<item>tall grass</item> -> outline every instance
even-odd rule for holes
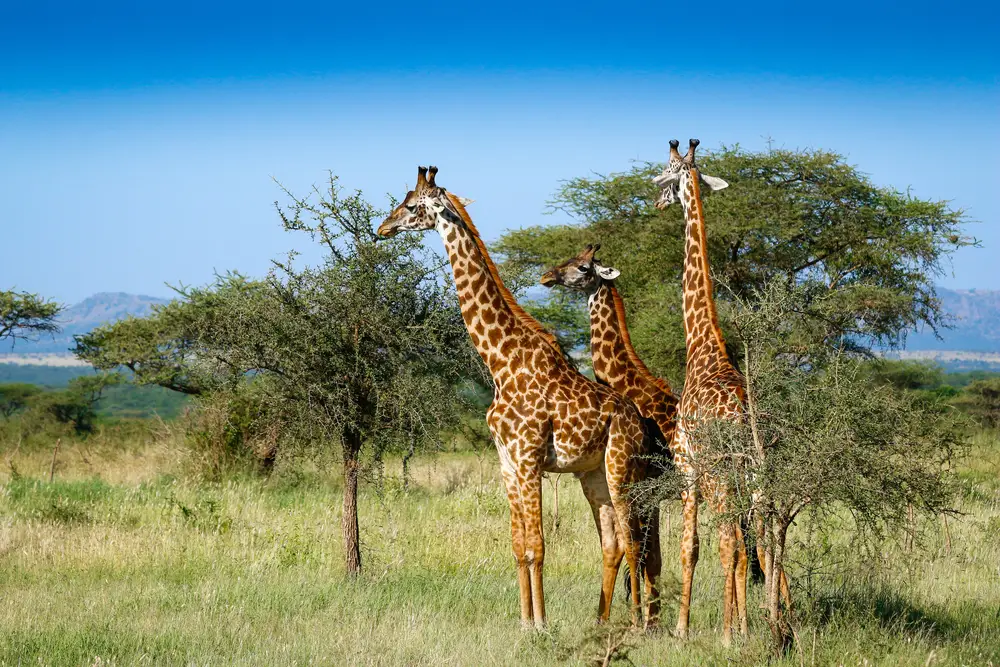
[[[340,549],[339,480],[321,470],[277,475],[266,481],[247,475],[199,482],[183,476],[183,448],[167,437],[130,448],[70,443],[61,451],[54,482],[48,483],[50,449],[21,451],[3,474],[0,508],[0,664],[104,665],[111,664],[321,664],[448,665],[588,663],[606,653],[609,634],[635,664],[753,664],[767,661],[759,586],[750,590],[753,639],[728,651],[719,645],[722,592],[713,529],[706,525],[695,587],[691,639],[618,633],[628,616],[619,584],[611,627],[595,628],[601,553],[590,513],[574,479],[561,480],[559,529],[553,532],[549,492],[546,499],[546,589],[551,628],[542,634],[520,630],[507,509],[494,458],[452,453],[414,463],[409,491],[402,488],[398,461],[388,464],[382,490],[367,489],[361,499],[364,575],[354,582],[345,579]],[[999,664],[1000,656],[1000,447],[994,435],[979,435],[963,477],[962,516],[950,520],[951,552],[947,550],[941,525],[925,526],[925,550],[908,554],[892,539],[874,554],[848,552],[845,538],[816,551],[823,562],[797,562],[790,573],[801,605],[797,648],[786,664]],[[662,530],[667,594],[678,573],[676,512],[670,534]],[[669,627],[677,611],[668,597],[664,618]],[[807,584],[814,603],[804,603]]]

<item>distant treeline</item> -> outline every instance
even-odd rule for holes
[[[166,420],[177,418],[190,401],[189,397],[157,386],[139,386],[129,383],[124,383],[106,387],[94,407],[96,418],[103,420],[146,418],[157,416]],[[35,365],[0,364],[0,395],[4,385],[32,385],[38,388],[40,395],[66,390],[76,378],[95,377],[97,372],[90,366],[63,367]]]
[[[15,383],[33,384],[41,387],[54,388],[65,388],[73,378],[88,375],[93,375],[97,372],[91,366],[66,366],[26,365],[10,363],[0,363],[0,384]]]

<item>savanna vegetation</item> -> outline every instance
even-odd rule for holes
[[[6,603],[0,613],[0,664],[175,664],[225,662],[261,664],[722,664],[990,664],[1000,661],[1000,435],[1000,380],[987,374],[950,375],[934,365],[881,360],[872,350],[901,343],[914,325],[948,326],[932,285],[954,248],[969,244],[963,212],[875,185],[838,155],[821,151],[751,153],[734,146],[702,158],[702,168],[732,185],[705,202],[721,318],[731,352],[749,379],[751,418],[744,425],[705,425],[706,461],[740,491],[732,512],[765,522],[766,570],[787,572],[796,606],[790,610],[759,583],[750,586],[751,637],[728,650],[719,645],[721,578],[711,547],[715,530],[704,526],[689,641],[631,631],[624,594],[617,597],[611,624],[594,626],[601,557],[588,508],[576,484],[552,476],[545,493],[547,632],[523,632],[517,621],[517,582],[511,558],[507,502],[483,419],[492,388],[467,338],[444,260],[413,234],[377,241],[372,228],[385,213],[333,180],[306,199],[292,195],[276,212],[285,229],[320,244],[325,256],[318,266],[300,266],[295,257],[277,258],[267,276],[224,273],[208,286],[180,289],[171,303],[78,337],[75,353],[100,371],[49,384],[0,375],[0,444],[4,449],[0,503],[0,575]],[[576,225],[531,227],[505,233],[494,247],[511,286],[520,289],[589,242],[601,242],[604,262],[618,267],[634,343],[648,366],[680,388],[685,357],[679,308],[684,226],[675,209],[654,209],[653,166],[565,183],[552,203],[578,218]],[[663,618],[671,624],[678,593],[678,509],[669,476],[636,490],[636,502],[663,504]],[[559,291],[529,305],[582,367],[587,365],[588,320],[580,299]],[[22,306],[8,331],[45,332],[58,307],[32,296],[34,312]],[[176,403],[140,411],[168,395]]]

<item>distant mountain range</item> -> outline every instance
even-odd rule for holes
[[[942,339],[938,340],[930,330],[908,334],[904,356],[947,359],[950,353],[958,353],[955,358],[993,360],[1000,354],[1000,291],[982,290],[952,290],[939,288],[938,292],[946,312],[954,316],[954,328],[940,331]],[[98,293],[64,311],[60,318],[62,331],[53,337],[47,336],[33,342],[20,341],[12,348],[6,343],[0,346],[0,363],[17,360],[21,362],[55,364],[69,362],[69,350],[73,345],[73,335],[85,333],[100,325],[121,319],[129,315],[140,316],[148,314],[154,305],[167,303],[167,299],[119,293]],[[40,361],[29,361],[26,356],[45,358]]]
[[[1000,353],[1000,291],[982,290],[953,290],[938,288],[938,294],[942,302],[944,311],[954,316],[953,328],[940,331],[941,339],[937,339],[931,331],[925,331],[908,334],[905,347],[909,351],[955,351],[985,353]]]
[[[17,341],[13,348],[8,341],[0,345],[0,363],[8,355],[15,355],[19,357],[26,355],[69,355],[69,349],[74,346],[73,335],[86,333],[103,324],[116,321],[129,315],[143,316],[149,313],[153,305],[168,303],[165,299],[119,292],[115,293],[105,292],[96,294],[67,309],[57,318],[62,330],[53,336],[46,335],[35,341]]]

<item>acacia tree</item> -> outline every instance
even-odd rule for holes
[[[91,363],[97,370],[108,371],[123,368],[130,370],[134,383],[142,385],[157,385],[195,397],[239,382],[239,375],[211,355],[210,351],[201,345],[198,337],[199,331],[211,327],[214,307],[235,296],[235,292],[244,286],[234,273],[231,280],[219,280],[210,292],[197,301],[181,298],[162,305],[154,304],[150,315],[145,317],[130,316],[112,323],[100,326],[85,334],[74,336],[76,357]],[[185,290],[177,290],[183,298]]]
[[[462,413],[458,387],[479,372],[480,363],[469,343],[453,291],[443,277],[444,261],[424,248],[418,236],[404,235],[388,241],[377,238],[372,225],[386,216],[356,192],[345,196],[332,176],[325,191],[306,199],[291,196],[291,205],[278,209],[285,230],[307,234],[326,251],[320,265],[297,267],[294,256],[275,261],[266,278],[254,280],[235,272],[220,276],[208,287],[178,289],[179,299],[143,320],[134,319],[111,325],[78,339],[77,355],[102,367],[128,366],[138,380],[208,397],[234,383],[253,383],[256,405],[267,405],[266,413],[258,415],[258,428],[276,428],[301,444],[322,446],[335,441],[343,468],[343,536],[347,572],[355,575],[361,568],[357,491],[364,453],[377,459],[387,448],[430,444]]]
[[[792,636],[789,620],[780,607],[779,586],[787,555],[787,534],[794,521],[806,510],[816,525],[848,516],[858,539],[882,538],[888,530],[913,528],[911,511],[937,516],[947,512],[954,493],[953,463],[964,442],[965,424],[941,397],[924,396],[877,380],[862,359],[827,344],[828,333],[819,331],[806,313],[806,305],[836,297],[828,294],[817,297],[801,287],[791,288],[777,280],[749,298],[735,298],[732,322],[742,343],[747,391],[747,419],[742,423],[707,421],[693,433],[701,444],[697,466],[727,480],[735,491],[731,511],[740,517],[751,513],[763,523],[768,621],[777,651],[786,650]]]
[[[733,145],[700,157],[703,169],[730,182],[728,190],[705,200],[710,260],[713,272],[729,285],[734,296],[750,298],[771,280],[814,284],[813,298],[826,294],[816,315],[829,325],[830,345],[847,341],[863,349],[873,343],[898,344],[908,330],[921,323],[936,329],[948,323],[933,285],[953,249],[976,242],[963,234],[964,214],[944,202],[924,201],[890,188],[877,186],[833,152],[773,150],[752,153]],[[679,384],[683,377],[685,355],[680,288],[684,254],[684,220],[678,206],[661,211],[653,206],[659,193],[651,178],[661,172],[662,164],[641,163],[626,173],[569,180],[556,194],[550,207],[571,214],[578,224],[517,229],[506,232],[494,246],[515,270],[539,273],[575,253],[586,243],[600,242],[608,261],[627,268],[618,284],[628,308],[633,343],[650,368]],[[567,341],[580,337],[571,316],[548,317],[558,302],[536,313],[562,330]],[[742,353],[726,308],[729,295],[719,294],[720,318],[735,359]],[[819,306],[809,300],[802,305],[813,310]]]
[[[47,300],[35,294],[8,290],[0,292],[0,341],[10,339],[15,342],[19,340],[34,340],[41,334],[58,332],[59,327],[55,320],[63,308],[60,304]]]

